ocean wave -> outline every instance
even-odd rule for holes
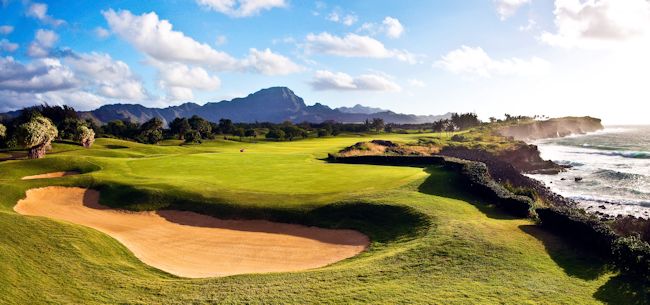
[[[588,195],[577,195],[573,196],[567,196],[575,201],[582,202],[588,202],[605,204],[616,205],[635,205],[645,207],[650,207],[650,201],[646,200],[622,199],[597,197]]]
[[[612,170],[603,169],[597,171],[593,173],[593,176],[604,180],[627,181],[636,181],[647,178],[649,178],[645,176],[640,174],[629,173],[616,171]]]
[[[650,159],[650,152],[644,151],[590,151],[586,152],[582,152],[580,153],[586,154],[612,156],[627,158],[638,159]]]

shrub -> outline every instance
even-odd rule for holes
[[[185,143],[202,143],[202,140],[201,135],[198,131],[194,130],[189,130],[184,134]]]
[[[95,140],[95,132],[91,129],[83,125],[82,125],[77,128],[77,132],[75,136],[75,140],[80,142],[81,145],[85,148],[90,148],[94,142]]]
[[[39,115],[34,115],[29,121],[18,126],[16,133],[18,143],[29,150],[28,154],[28,158],[33,159],[42,158],[51,147],[51,141],[57,137],[58,131],[51,120]]]

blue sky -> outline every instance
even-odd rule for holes
[[[37,103],[68,104],[80,110],[93,109],[103,104],[120,102],[162,107],[192,101],[201,104],[245,95],[269,86],[289,86],[309,104],[320,102],[334,107],[361,104],[407,113],[438,114],[450,111],[474,111],[484,118],[505,114],[590,115],[601,117],[609,124],[648,123],[650,94],[647,83],[650,66],[650,2],[643,0],[555,0],[389,1],[385,0],[333,1],[259,0],[111,1],[53,1],[3,0],[0,10],[0,111],[12,110]]]

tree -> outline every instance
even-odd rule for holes
[[[150,144],[156,144],[162,140],[163,136],[162,131],[163,127],[163,123],[161,119],[155,117],[140,126],[140,132],[137,138],[139,142]]]
[[[185,142],[186,143],[195,143],[199,144],[203,142],[202,141],[201,135],[198,131],[194,130],[188,130],[184,136]]]
[[[318,137],[325,137],[331,135],[331,131],[330,133],[326,128],[320,128],[322,129],[318,129],[317,134]]]
[[[91,129],[84,125],[80,125],[75,136],[75,140],[80,142],[81,145],[85,148],[89,148],[91,147],[95,140],[95,134],[94,130]]]
[[[372,121],[371,125],[373,129],[375,129],[376,132],[379,132],[384,129],[385,125],[384,120],[380,118],[373,118]]]
[[[239,137],[241,142],[241,140],[245,135],[245,130],[243,128],[239,127],[234,129],[233,135]]]
[[[225,134],[232,134],[234,130],[234,126],[231,120],[229,119],[223,119],[223,118],[219,120],[219,129],[220,133]]]
[[[195,130],[199,132],[203,138],[208,138],[211,136],[212,128],[209,122],[206,120],[196,115],[193,115],[188,121],[189,125],[191,126],[193,130]]]
[[[285,138],[285,132],[282,130],[278,128],[274,128],[270,130],[269,131],[265,137],[268,139],[281,140]]]
[[[168,124],[172,133],[173,134],[177,136],[179,140],[184,140],[185,134],[189,131],[191,130],[191,126],[187,118],[176,118]]]
[[[384,131],[387,133],[392,133],[393,131],[393,124],[388,124],[384,127]]]
[[[76,135],[78,134],[78,131],[81,126],[85,126],[85,122],[78,119],[72,118],[66,118],[61,123],[57,125],[59,132],[59,138],[63,139],[67,139],[74,140]]]
[[[478,118],[477,114],[473,113],[462,113],[464,114],[453,113],[451,118],[451,122],[460,130],[464,130],[473,127],[478,126],[482,123],[481,122]]]
[[[292,125],[285,124],[285,126],[283,126],[282,131],[284,131],[285,137],[289,139],[291,141],[295,138],[301,136],[302,136],[302,132],[303,130],[296,126],[291,124]]]
[[[250,128],[245,131],[245,136],[251,138],[255,138],[257,137],[257,133],[255,129],[251,128]]]
[[[38,115],[32,117],[29,121],[18,126],[16,133],[18,142],[19,144],[29,150],[28,154],[28,158],[33,159],[42,158],[51,147],[51,141],[57,137],[58,131],[50,119]]]
[[[2,139],[6,137],[6,130],[7,130],[5,126],[2,124],[0,124],[0,139]]]

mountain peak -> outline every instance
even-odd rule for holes
[[[143,122],[154,117],[160,117],[166,123],[178,117],[190,117],[194,115],[198,115],[210,121],[215,122],[222,118],[230,119],[236,122],[273,122],[277,123],[289,120],[295,122],[309,121],[315,123],[326,121],[335,121],[347,123],[357,123],[374,118],[382,118],[388,123],[413,123],[432,122],[442,118],[446,118],[450,115],[436,116],[419,116],[395,113],[383,109],[367,107],[358,104],[353,107],[344,107],[333,109],[325,105],[318,103],[308,107],[302,98],[298,96],[289,88],[280,86],[263,89],[244,97],[227,101],[206,103],[202,106],[194,103],[186,103],[165,108],[150,108],[137,104],[116,104],[103,106],[93,111],[79,113],[84,117],[91,118],[104,123],[114,120],[128,119],[132,121]]]

